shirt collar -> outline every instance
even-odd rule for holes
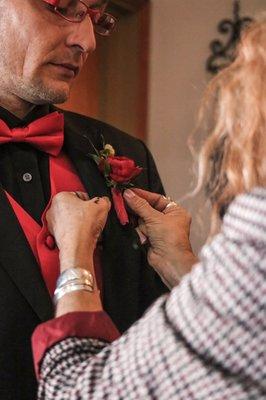
[[[0,106],[0,119],[2,119],[11,129],[14,128],[27,125],[36,120],[50,113],[50,105],[48,104],[43,104],[45,105],[40,105],[36,106],[22,119],[19,118],[3,107]]]

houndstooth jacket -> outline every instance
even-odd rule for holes
[[[266,399],[266,222],[266,189],[256,188],[251,193],[238,196],[226,213],[221,231],[202,251],[200,257],[201,262],[195,266],[193,272],[185,277],[170,295],[158,299],[145,315],[118,340],[111,344],[95,339],[69,337],[56,344],[47,351],[41,366],[41,376],[38,396],[39,400],[95,399],[132,400],[158,399],[163,400],[179,399],[186,400],[223,400]]]

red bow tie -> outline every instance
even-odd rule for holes
[[[64,130],[64,117],[62,113],[57,112],[53,112],[31,123],[27,126],[22,128],[15,128],[11,129],[7,126],[3,120],[0,120],[0,144],[11,142],[24,142],[32,145],[38,149],[45,152],[49,153],[50,155],[57,156],[60,152],[63,144],[64,136],[63,132]]]

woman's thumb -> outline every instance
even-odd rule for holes
[[[126,189],[123,195],[129,207],[141,218],[145,221],[149,218],[158,213],[155,209],[151,207],[147,201],[133,192],[132,190],[128,189]]]

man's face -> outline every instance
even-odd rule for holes
[[[92,23],[88,16],[80,23],[73,23],[66,21],[50,11],[42,0],[0,0],[0,90],[5,93],[13,95],[34,104],[53,103],[61,103],[67,100],[72,82],[87,58],[87,54],[95,49],[95,38]],[[87,1],[90,6],[94,1]]]

